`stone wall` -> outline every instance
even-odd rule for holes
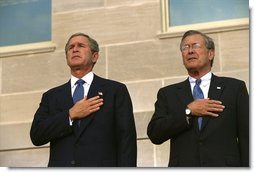
[[[84,32],[96,39],[100,45],[101,50],[99,60],[95,67],[94,72],[100,76],[125,83],[129,90],[133,102],[138,138],[138,167],[167,167],[169,152],[169,141],[161,145],[153,145],[147,137],[146,132],[147,125],[153,113],[157,92],[161,87],[184,80],[188,76],[182,63],[179,45],[181,37],[177,37],[160,39],[158,35],[161,31],[161,15],[160,0],[56,0],[52,0],[52,41],[56,46],[55,51],[49,52],[0,58],[0,166],[17,167],[47,167],[49,152],[48,145],[40,147],[34,147],[30,141],[29,132],[34,113],[38,107],[42,93],[51,88],[67,81],[70,76],[69,69],[65,62],[64,46],[70,35],[76,32]],[[249,29],[236,30],[216,32],[207,34],[215,40],[216,48],[216,55],[213,70],[214,74],[235,77],[244,80],[249,88]]]

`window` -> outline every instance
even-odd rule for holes
[[[15,52],[21,47],[33,47],[32,43],[37,47],[38,51],[40,46],[48,46],[47,42],[51,42],[51,0],[1,0],[0,3],[0,47],[1,51],[0,56],[4,56],[2,51],[8,51],[13,52],[11,47],[15,46]],[[33,52],[30,48],[28,52]],[[26,51],[22,48],[21,48],[24,53]],[[42,48],[45,50],[45,47]],[[31,44],[31,46],[28,45]]]
[[[207,30],[227,30],[239,28],[244,28],[249,27],[249,1],[247,0],[194,0],[162,0],[162,15],[163,25],[162,32],[176,34],[190,29]]]

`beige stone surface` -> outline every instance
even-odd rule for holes
[[[3,78],[2,73],[2,59],[0,57],[0,79],[1,77],[0,82],[0,95],[2,92],[2,76]],[[1,102],[1,97],[0,100]]]
[[[137,43],[130,44],[118,46],[110,47],[108,51],[108,55],[109,77],[113,78],[117,80],[126,81],[138,80],[151,79],[163,78],[164,77],[182,75],[185,73],[185,68],[178,68],[182,63],[180,51],[178,51],[179,42],[178,39],[173,39],[171,40],[154,40]]]
[[[149,111],[145,112],[138,112],[134,114],[136,127],[137,134],[137,138],[140,139],[148,139],[147,132],[147,128],[148,124],[150,121],[153,114],[153,111]]]
[[[0,125],[3,124],[20,123],[25,122],[32,121],[35,112],[39,106],[40,101],[42,92],[31,92],[29,93],[4,95],[0,96]]]
[[[156,94],[158,90],[162,85],[161,81],[157,80],[159,81],[154,80],[156,81],[142,81],[135,83],[127,83],[127,87],[129,91],[132,101],[134,110],[135,112],[139,112],[152,110],[154,109],[154,105],[156,98]]]
[[[170,150],[170,140],[169,140],[165,142],[160,145],[156,145],[155,147],[156,161],[155,167],[168,167],[169,158]]]
[[[221,33],[220,36],[220,46],[222,61],[222,65],[223,71],[237,70],[242,69],[248,69],[249,67],[249,40],[249,31],[247,30],[239,30],[241,31],[229,32]]]
[[[108,6],[112,6],[127,5],[133,5],[138,4],[153,3],[159,3],[160,0],[106,0],[105,5]]]
[[[70,11],[76,10],[74,11],[86,9],[100,8],[104,7],[104,1],[106,0],[77,0],[73,1],[67,0],[52,0],[52,9],[53,13],[56,13]]]
[[[159,3],[148,3],[146,4],[141,4],[130,6],[121,6],[113,8],[100,8],[92,10],[79,10],[78,12],[74,11],[65,13],[58,13],[54,14],[52,19],[53,21],[52,25],[53,29],[52,40],[61,48],[63,48],[65,42],[70,35],[75,32],[84,32],[97,39],[98,43],[102,45],[109,44],[113,44],[133,41],[137,41],[149,39],[156,37],[156,33],[160,30],[160,8]]]
[[[138,140],[138,159],[137,166],[140,167],[168,167],[170,148],[169,149],[170,144],[170,141],[167,141],[160,145],[156,145],[152,143],[149,139],[141,139],[143,140]]]
[[[14,124],[4,125],[0,125],[0,141],[1,139],[0,146],[0,150],[5,151],[19,149],[25,149],[29,148],[34,147],[30,139],[30,131],[31,123],[16,123]]]
[[[137,143],[137,166],[140,167],[153,167],[154,165],[154,157],[155,159],[154,154],[155,156],[154,151],[154,145],[149,141],[151,140],[146,139],[138,140]]]
[[[62,53],[58,54],[58,53],[45,53],[41,54],[36,54],[28,56],[19,56],[8,58],[3,59],[2,66],[2,93],[9,93],[30,91],[43,90],[56,85],[63,82],[63,81],[67,81],[69,71],[66,66],[66,62],[65,58]]]
[[[45,148],[33,149],[16,150],[6,151],[1,151],[0,154],[0,167],[21,167],[23,168],[18,169],[14,168],[12,169],[8,169],[8,171],[11,170],[20,170],[24,171],[29,170],[23,167],[46,167],[47,167],[49,156],[49,150],[46,146]],[[31,170],[35,170],[37,169],[33,169]]]
[[[98,58],[97,62],[94,67],[93,72],[101,77],[107,78],[107,68],[106,70],[107,65],[106,62],[107,64],[105,48],[106,47],[102,47],[100,46],[99,58]]]

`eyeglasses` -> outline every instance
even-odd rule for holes
[[[190,45],[188,44],[184,44],[186,45],[181,46],[181,48],[180,48],[182,52],[189,51],[190,47],[191,48],[194,50],[201,48],[201,45],[198,43],[194,43]]]

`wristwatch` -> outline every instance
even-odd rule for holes
[[[190,120],[192,116],[191,115],[191,110],[188,108],[186,108],[185,111],[187,124],[190,125]]]
[[[191,110],[188,108],[186,108],[185,111],[186,116],[191,116]]]

